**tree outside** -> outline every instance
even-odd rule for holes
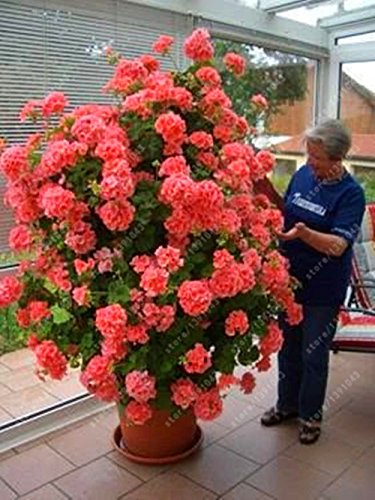
[[[267,99],[269,106],[261,118],[264,123],[264,127],[266,132],[269,119],[272,115],[279,113],[281,105],[294,103],[305,99],[307,88],[307,65],[309,60],[304,57],[259,47],[255,45],[219,39],[215,39],[216,58],[221,59],[229,50],[241,55],[248,61],[245,75],[238,80],[231,72],[226,70],[223,64],[221,65],[225,91],[231,97],[235,111],[244,116],[252,123],[254,118],[254,109],[249,106],[249,99],[254,95],[261,94]]]

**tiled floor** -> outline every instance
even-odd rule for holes
[[[275,399],[275,369],[259,376],[256,391],[248,398],[236,392],[226,399],[225,414],[213,423],[202,425],[206,438],[202,450],[183,462],[172,466],[148,467],[129,462],[112,448],[111,433],[117,423],[116,410],[112,409],[92,418],[27,445],[7,452],[0,461],[0,500],[19,498],[39,500],[81,499],[172,500],[208,500],[218,498],[229,500],[304,499],[373,500],[375,487],[375,355],[349,354],[332,355],[330,380],[327,396],[327,410],[323,434],[318,443],[310,447],[298,444],[296,423],[272,429],[262,428],[258,422],[259,414]],[[58,397],[48,390],[49,397]],[[5,386],[11,390],[10,383]]]
[[[34,366],[34,354],[28,349],[20,349],[20,350],[0,356],[0,425],[31,412],[43,409],[60,401],[81,394],[84,390],[78,380],[78,375],[77,371],[69,373],[63,381],[50,381],[43,382],[36,376]]]

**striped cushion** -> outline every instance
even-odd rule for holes
[[[375,237],[375,204],[367,204],[362,223],[359,235],[358,236],[357,241],[360,243],[367,241],[374,241]]]
[[[375,351],[375,316],[361,315],[356,314],[340,313],[339,323],[332,344],[332,349],[343,349],[363,351]]]
[[[366,288],[365,285],[369,283],[366,279],[374,280],[375,274],[375,204],[368,204],[366,208],[359,235],[353,246],[353,277],[355,282],[363,286],[362,288],[358,288],[356,293],[359,304],[363,307],[372,309],[375,308],[375,288]]]

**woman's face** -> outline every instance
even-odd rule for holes
[[[307,162],[313,170],[316,176],[320,178],[333,177],[335,176],[335,174],[340,167],[341,161],[337,159],[331,159],[324,150],[322,144],[318,142],[307,141],[306,147],[307,149]]]

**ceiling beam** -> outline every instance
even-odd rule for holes
[[[318,5],[319,4],[326,3],[327,0],[260,0],[259,8],[268,13],[275,13],[289,10],[306,6]]]
[[[359,25],[360,23],[367,24],[370,22],[373,23],[375,18],[375,7],[367,7],[365,8],[357,9],[350,11],[338,13],[338,14],[321,19],[318,24],[320,28],[323,28],[331,30],[336,28],[340,28],[352,25]]]
[[[362,42],[364,43],[348,44],[338,45],[333,48],[331,52],[331,59],[337,60],[339,63],[364,62],[373,60],[373,56],[375,52],[375,42]]]
[[[328,49],[329,39],[325,30],[311,26],[278,16],[271,15],[259,9],[255,9],[244,5],[220,0],[141,0],[122,0],[126,2],[145,5],[182,14],[193,19],[196,25],[206,25],[213,35],[219,36],[222,30],[226,29],[227,37],[236,39],[241,32],[241,39],[250,43],[260,43],[259,39],[263,38],[262,45],[268,46],[289,52],[305,55],[309,57],[328,57],[329,53]],[[220,2],[220,8],[217,7]]]

